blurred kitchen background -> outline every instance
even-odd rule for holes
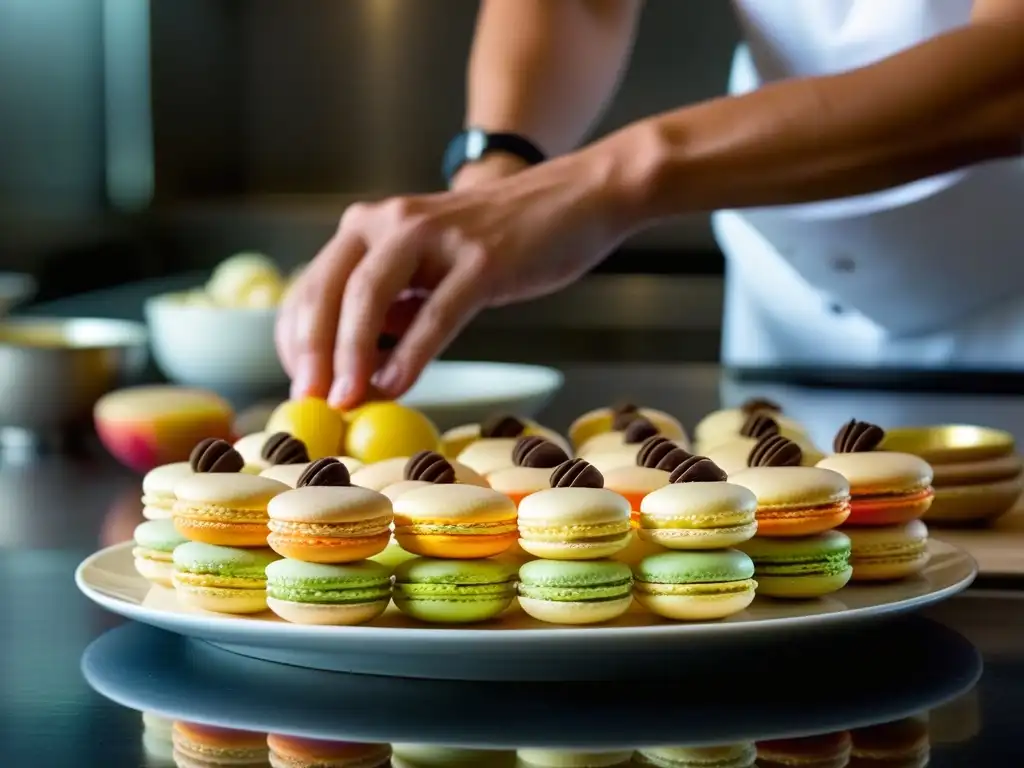
[[[477,8],[477,0],[322,0],[300,3],[266,0],[0,0],[0,271],[29,272],[38,279],[37,303],[119,286],[206,270],[238,250],[263,250],[288,270],[311,257],[333,229],[344,206],[354,199],[439,188],[439,155],[462,121],[464,70]],[[512,349],[503,357],[562,358],[618,345],[620,356],[716,359],[720,320],[722,263],[705,217],[695,217],[643,234],[565,296],[484,314],[453,354],[485,357],[492,332],[510,332],[524,353]],[[728,3],[648,0],[631,69],[599,132],[606,132],[642,116],[722,93],[737,33]],[[141,300],[112,301],[105,290],[77,311],[141,317]],[[555,343],[547,331],[554,325],[563,331]],[[474,347],[474,330],[489,331]]]

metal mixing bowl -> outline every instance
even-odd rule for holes
[[[6,443],[19,437],[43,439],[59,436],[90,422],[94,403],[104,394],[129,381],[144,369],[148,356],[146,330],[142,324],[108,319],[19,317],[0,319],[0,440]]]

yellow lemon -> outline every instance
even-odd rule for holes
[[[287,432],[305,443],[311,460],[338,455],[345,436],[345,422],[341,414],[329,407],[325,400],[310,397],[302,399],[287,401],[278,406],[271,415],[267,423],[266,432]]]
[[[434,424],[421,412],[394,402],[372,402],[358,408],[347,415],[348,425],[345,443],[345,453],[368,464],[390,458],[410,456],[421,450],[439,450],[439,433]]]

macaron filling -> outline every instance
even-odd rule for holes
[[[267,590],[269,598],[292,603],[321,605],[356,605],[389,600],[391,592],[390,571],[384,566],[371,562],[358,562],[342,565],[310,563],[289,559],[282,559],[268,565],[266,570]]]
[[[630,594],[632,582],[631,578],[625,578],[620,580],[601,585],[559,587],[548,585],[540,585],[520,582],[518,589],[521,596],[533,599],[560,602],[596,602],[622,599]]]
[[[205,504],[195,504],[179,501],[174,505],[173,512],[175,517],[187,521],[190,527],[222,526],[226,524],[266,524],[268,517],[265,508],[248,509]]]
[[[498,522],[464,523],[438,523],[410,522],[403,524],[396,523],[395,528],[396,535],[494,535],[509,534],[518,530],[515,520]]]
[[[706,583],[677,583],[649,582],[638,579],[635,583],[634,588],[638,593],[650,595],[669,596],[731,596],[737,594],[742,594],[755,589],[757,585],[756,581],[752,579]]]
[[[520,522],[519,527],[521,538],[541,542],[599,543],[617,541],[628,535],[631,529],[631,523],[628,519],[623,521],[589,525],[584,524],[563,526],[551,525],[540,525]]]
[[[358,538],[382,534],[390,530],[390,518],[385,516],[372,519],[341,523],[311,523],[270,519],[268,523],[268,529],[276,535],[308,539],[333,538]]]
[[[913,562],[927,555],[927,540],[907,540],[903,542],[897,543],[854,544],[852,551],[851,560],[854,565],[861,564],[900,564]]]

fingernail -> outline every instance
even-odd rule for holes
[[[291,383],[290,395],[291,399],[299,399],[305,397],[310,387],[310,377],[307,368],[300,368],[297,372]]]
[[[351,383],[348,377],[344,377],[335,381],[332,386],[328,395],[328,403],[333,407],[339,407],[344,404],[352,388]]]
[[[385,368],[377,372],[373,378],[373,384],[383,392],[389,395],[394,395],[396,390],[400,384],[400,370],[396,365],[388,364]]]

